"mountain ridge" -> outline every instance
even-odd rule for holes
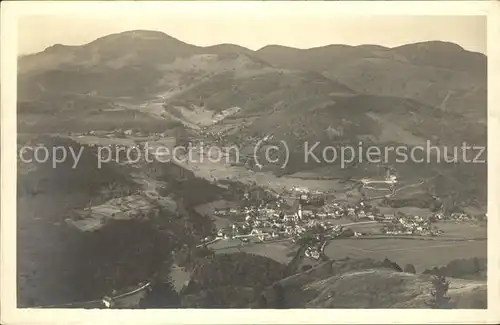
[[[24,56],[29,56],[41,53],[48,49],[62,47],[71,48],[84,46],[100,41],[105,40],[111,37],[124,36],[142,34],[152,34],[149,36],[158,35],[156,36],[166,37],[172,40],[200,48],[211,48],[221,46],[233,46],[245,51],[258,52],[263,50],[268,47],[280,47],[288,49],[302,51],[319,49],[324,47],[339,46],[360,48],[375,47],[379,49],[396,49],[413,45],[415,46],[428,44],[432,44],[436,45],[445,44],[454,46],[466,52],[478,54],[485,57],[488,56],[483,53],[466,49],[457,43],[447,41],[435,40],[414,42],[391,47],[374,44],[361,44],[357,45],[335,44],[330,44],[315,46],[308,48],[300,48],[279,44],[268,44],[263,46],[256,50],[253,50],[238,44],[226,43],[222,43],[205,46],[200,46],[181,41],[181,40],[161,31],[136,29],[138,30],[131,30],[105,35],[86,43],[78,45],[69,45],[58,43],[49,46],[43,50],[38,52],[21,54]]]
[[[30,54],[25,54],[18,59],[25,61],[43,53],[48,54],[54,54],[57,52],[78,50],[83,48],[88,49],[103,46],[109,46],[111,42],[115,47],[119,41],[123,42],[140,41],[161,41],[164,45],[184,47],[183,51],[192,51],[190,54],[215,53],[235,53],[239,52],[247,54],[254,54],[263,59],[269,58],[269,51],[288,51],[297,54],[330,51],[363,51],[365,55],[373,55],[373,51],[380,51],[384,52],[397,51],[402,51],[406,52],[418,49],[426,49],[436,52],[453,49],[477,57],[477,60],[486,60],[486,55],[481,53],[467,50],[455,43],[444,41],[437,41],[417,42],[391,47],[373,44],[350,45],[340,44],[331,44],[302,49],[278,44],[269,44],[262,47],[257,50],[252,50],[238,44],[224,43],[207,46],[200,46],[187,43],[160,31],[144,30],[132,30],[123,32],[106,35],[95,40],[81,45],[71,45],[55,44],[39,52]]]
[[[198,46],[187,43],[159,31],[134,30],[104,36],[81,46],[55,44],[36,54],[25,55],[19,58],[18,70],[21,81],[21,98],[24,79],[30,79],[43,78],[34,82],[44,86],[43,74],[54,74],[54,71],[74,71],[79,74],[96,72],[114,75],[119,68],[132,70],[127,74],[138,74],[134,69],[151,70],[144,73],[151,75],[157,74],[156,78],[161,78],[163,72],[158,70],[158,66],[171,64],[177,58],[187,58],[197,55],[207,54],[223,56],[231,54],[243,55],[260,64],[269,64],[279,69],[314,71],[356,90],[351,84],[343,82],[344,76],[353,73],[345,70],[346,64],[350,65],[362,64],[363,60],[383,59],[388,61],[375,63],[385,72],[396,68],[392,65],[411,64],[416,68],[423,67],[456,70],[457,78],[474,79],[467,84],[450,89],[444,84],[445,80],[440,85],[443,89],[436,99],[425,103],[437,106],[442,103],[447,96],[447,91],[458,92],[469,89],[472,82],[480,84],[479,89],[484,89],[486,81],[486,55],[466,50],[454,43],[441,41],[418,42],[390,48],[371,44],[357,46],[333,44],[305,49],[301,49],[279,45],[267,45],[255,51],[235,44],[224,43],[208,46]],[[384,89],[380,94],[389,96],[406,97],[406,89],[395,93],[390,89]],[[397,74],[384,72],[389,78],[387,82],[401,84]],[[364,82],[371,83],[372,79],[358,78]],[[466,71],[470,76],[459,76]],[[422,78],[436,78],[431,75]],[[439,54],[445,50],[445,56]],[[359,74],[359,69],[354,68]]]

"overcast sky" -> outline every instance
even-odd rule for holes
[[[307,48],[332,44],[346,44],[350,45],[369,44],[377,44],[390,47],[423,41],[438,40],[454,42],[469,50],[486,53],[486,19],[482,16],[334,16],[327,14],[308,14],[270,13],[259,8],[250,13],[232,14],[211,12],[211,13],[167,11],[150,15],[119,16],[118,12],[108,17],[85,14],[63,14],[56,16],[20,16],[18,34],[19,54],[27,54],[41,51],[54,44],[77,45],[85,44],[105,35],[129,30],[142,29],[162,31],[187,43],[203,46],[225,43],[233,43],[255,50],[270,44],[276,44],[300,48]]]

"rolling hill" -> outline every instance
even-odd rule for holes
[[[315,71],[344,84],[361,93],[414,99],[426,104],[440,108],[444,110],[457,112],[485,123],[486,119],[486,83],[487,59],[485,55],[467,51],[455,44],[447,42],[433,41],[390,48],[374,45],[348,46],[344,45],[333,45],[303,50],[277,46],[266,46],[256,52],[260,57],[276,66],[292,69]]]
[[[254,51],[234,44],[223,44],[206,47],[191,45],[160,32],[138,30],[105,36],[82,46],[55,45],[40,53],[24,56],[19,59],[18,97],[23,106],[30,106],[41,101],[58,108],[61,96],[85,96],[105,103],[90,103],[94,107],[108,106],[117,101],[142,105],[200,106],[209,111],[219,111],[232,106],[239,106],[252,112],[265,110],[280,104],[291,106],[298,101],[305,106],[317,104],[333,93],[350,94],[354,93],[410,99],[446,112],[462,115],[472,123],[484,124],[486,120],[486,57],[482,54],[469,52],[455,44],[437,41],[412,44],[391,48],[374,45],[349,46],[345,45],[332,45],[304,50],[273,45]],[[312,104],[301,102],[311,99]]]
[[[187,308],[275,308],[279,309],[290,308],[429,308],[426,304],[430,299],[430,293],[432,289],[432,275],[404,273],[398,265],[388,260],[378,261],[369,258],[359,259],[347,259],[324,262],[307,270],[285,277],[280,276],[280,264],[273,261],[265,261],[266,258],[249,254],[235,253],[227,256],[219,256],[219,260],[233,260],[232,264],[214,269],[207,268],[193,275],[187,288],[192,289],[181,292],[181,306]],[[486,282],[482,280],[470,280],[451,278],[449,294],[454,308],[486,308]],[[191,283],[197,284],[202,275],[212,280],[210,286],[194,288]],[[255,262],[245,267],[246,272],[237,272],[242,264],[248,263],[249,260]],[[206,265],[210,266],[216,262],[222,263],[216,259]],[[269,275],[262,278],[262,274]],[[217,281],[220,277],[224,281]]]

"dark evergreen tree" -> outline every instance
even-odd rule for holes
[[[407,264],[404,269],[404,272],[408,273],[412,273],[415,274],[416,272],[415,266],[412,264]]]
[[[438,275],[433,278],[432,282],[433,286],[433,290],[431,292],[431,299],[425,303],[426,305],[434,309],[444,309],[451,308],[450,299],[451,299],[447,294],[449,287],[450,282],[444,276]]]

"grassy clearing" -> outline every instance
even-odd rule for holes
[[[444,231],[445,236],[468,238],[477,237],[487,237],[487,227],[486,223],[482,222],[478,222],[456,223],[452,221],[447,221],[443,222],[437,223],[437,226]]]

